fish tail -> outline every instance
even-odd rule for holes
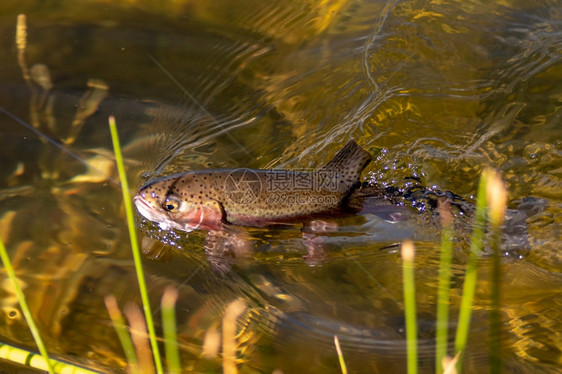
[[[354,139],[352,139],[333,157],[334,158],[319,170],[321,171],[336,172],[339,180],[344,182],[346,187],[350,188],[359,182],[362,170],[368,165],[372,159],[371,155],[356,143]]]

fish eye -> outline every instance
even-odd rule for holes
[[[167,211],[172,212],[174,212],[178,210],[181,204],[181,201],[177,196],[173,195],[169,195],[165,200],[162,207]]]

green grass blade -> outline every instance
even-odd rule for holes
[[[16,295],[24,316],[27,322],[39,350],[46,364],[46,369],[50,373],[54,373],[47,351],[47,350],[41,337],[37,326],[34,321],[30,310],[24,295],[20,287],[8,254],[3,242],[0,237],[0,257],[3,263],[7,273],[13,285]]]
[[[177,341],[175,305],[177,300],[178,294],[177,290],[171,287],[166,289],[162,298],[162,319],[164,335],[165,351],[168,368],[168,373],[173,374],[177,374],[181,373],[181,367]]]
[[[440,253],[440,257],[439,280],[438,289],[436,325],[436,358],[435,365],[437,373],[443,373],[442,362],[443,358],[447,355],[448,337],[448,331],[450,282],[452,255],[453,233],[453,222],[454,218],[451,213],[451,206],[449,202],[445,202],[440,204],[438,208],[443,226],[442,233]]]
[[[342,374],[347,374],[347,369],[346,365],[337,335],[334,335],[334,342],[336,349],[340,365]]]
[[[414,266],[414,248],[412,242],[407,241],[402,244],[402,248],[401,252],[402,256],[403,281],[404,303],[406,323],[407,357],[407,362],[408,374],[417,374],[417,317],[416,312],[415,289]]]
[[[477,281],[478,259],[482,249],[483,236],[483,232],[486,221],[487,200],[486,197],[486,187],[488,178],[488,174],[485,170],[482,174],[479,185],[476,207],[474,226],[471,239],[470,253],[465,278],[458,320],[458,323],[455,340],[455,352],[464,352],[467,340],[472,310],[473,301],[476,289]],[[461,369],[462,359],[459,359],[458,372],[460,373]]]
[[[157,373],[162,374],[163,372],[162,360],[160,355],[149,299],[142,264],[142,259],[140,250],[138,244],[134,219],[132,201],[129,193],[129,189],[120,145],[115,120],[112,115],[109,119],[109,123],[114,150],[120,178],[127,220],[135,267],[145,316]]]
[[[442,237],[439,276],[438,296],[437,305],[436,346],[436,366],[438,374],[442,372],[441,364],[443,357],[447,356],[448,334],[449,304],[450,280],[452,253],[452,247],[453,231],[450,226],[443,227]]]

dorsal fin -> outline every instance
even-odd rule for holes
[[[325,171],[336,172],[338,180],[346,190],[350,188],[358,182],[359,182],[362,171],[369,163],[372,159],[371,155],[357,144],[354,139],[351,139],[326,165],[319,169],[319,171]]]

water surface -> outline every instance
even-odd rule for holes
[[[123,372],[126,364],[103,303],[104,296],[114,294],[120,306],[139,300],[107,124],[108,115],[115,114],[122,139],[131,185],[138,186],[149,178],[185,170],[230,167],[313,169],[322,165],[352,136],[375,157],[363,178],[402,188],[413,175],[427,185],[451,191],[471,201],[483,166],[498,168],[507,184],[511,209],[527,196],[540,199],[540,212],[527,219],[529,247],[515,249],[502,260],[502,362],[507,372],[556,372],[562,364],[562,258],[559,253],[562,209],[561,150],[562,19],[560,2],[368,1],[215,1],[127,2],[38,3],[34,1],[3,2],[0,6],[1,45],[0,64],[0,230],[50,353],[61,358],[105,371]],[[178,323],[182,361],[188,371],[221,371],[221,361],[200,358],[205,332],[220,322],[227,304],[242,297],[249,307],[241,319],[240,372],[340,372],[332,336],[338,335],[350,372],[406,372],[400,255],[395,246],[406,238],[415,238],[421,372],[434,372],[434,326],[437,285],[439,231],[425,213],[408,221],[392,224],[372,214],[338,219],[339,231],[327,237],[328,258],[319,263],[307,262],[299,228],[246,230],[255,250],[224,275],[214,270],[203,250],[205,233],[158,232],[158,228],[139,219],[139,234],[144,240],[148,282],[154,307],[169,284],[179,288]],[[465,361],[466,372],[488,371],[489,258],[482,258],[478,289]],[[0,333],[3,341],[33,349],[34,345],[9,283],[2,274]],[[451,327],[455,326],[467,249],[463,233],[459,233],[452,272]],[[27,15],[27,42],[22,69],[15,40],[16,16]],[[72,153],[62,151],[17,121],[27,122]],[[36,78],[26,81],[25,68]]]

